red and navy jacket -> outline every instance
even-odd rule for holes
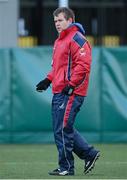
[[[61,32],[59,36],[56,40],[54,44],[52,62],[52,69],[47,76],[47,77],[52,83],[52,90],[54,94],[57,93],[61,93],[64,87],[69,84],[75,87],[74,94],[84,96],[88,95],[87,94],[89,80],[91,61],[91,48],[88,42],[84,36],[85,31],[84,30],[82,26],[78,23],[74,23],[65,30]]]

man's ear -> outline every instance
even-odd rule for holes
[[[73,20],[74,19],[70,18],[68,19],[71,24],[73,21]]]

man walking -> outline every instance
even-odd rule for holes
[[[36,89],[38,91],[46,90],[52,82],[52,90],[53,94],[52,105],[52,110],[53,128],[55,141],[58,151],[59,156],[58,161],[59,167],[53,171],[49,172],[49,175],[57,175],[61,176],[68,175],[74,175],[74,159],[73,152],[81,159],[85,161],[84,170],[85,174],[89,172],[94,166],[96,161],[100,155],[99,151],[92,146],[87,143],[87,142],[79,133],[74,127],[75,118],[81,107],[85,98],[86,98],[88,88],[90,71],[91,61],[91,48],[88,42],[84,36],[85,32],[81,24],[75,22],[75,17],[74,12],[70,9],[65,7],[61,7],[56,9],[53,14],[55,26],[57,31],[59,35],[54,44],[53,52],[52,67],[51,71],[48,73],[46,78],[37,84]]]

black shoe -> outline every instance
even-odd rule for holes
[[[98,151],[95,156],[91,159],[85,160],[85,162],[84,173],[87,174],[88,173],[94,168],[96,160],[99,158],[100,154],[100,152]]]
[[[58,168],[59,169],[56,169],[48,173],[50,175],[63,176],[70,175],[74,175],[74,172],[72,171],[66,171],[68,170],[62,171]]]

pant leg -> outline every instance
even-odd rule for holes
[[[74,144],[73,151],[79,158],[84,160],[90,157],[91,157],[97,153],[97,151],[93,146],[89,144],[85,138],[86,137],[81,136],[79,132],[75,129],[74,130]],[[79,101],[83,100],[82,99],[80,96],[76,99]],[[77,109],[78,111],[81,109]]]
[[[74,146],[73,151],[79,158],[84,160],[89,156],[93,156],[96,152],[96,151],[92,145],[91,147],[90,143],[89,145],[85,138],[81,136],[79,132],[75,129],[74,130]]]
[[[59,166],[61,170],[66,170],[73,171],[74,167],[74,159],[72,153],[73,145],[72,147],[70,146],[68,152],[68,144],[70,143],[70,139],[73,139],[72,135],[73,134],[69,135],[69,138],[67,137],[69,133],[65,133],[64,124],[64,117],[65,111],[69,97],[62,94],[56,94],[53,96],[52,105],[52,111],[53,127],[54,137],[56,145],[58,150],[59,156]]]

